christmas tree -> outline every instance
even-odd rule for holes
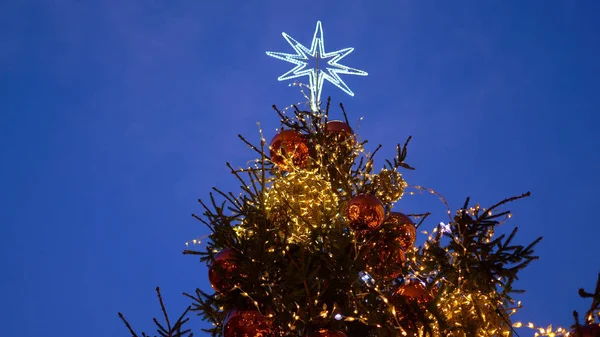
[[[541,237],[526,245],[515,244],[516,227],[507,235],[496,235],[497,226],[511,218],[506,204],[528,196],[529,192],[505,199],[485,209],[467,199],[459,210],[448,211],[448,220],[427,228],[428,213],[416,214],[402,207],[402,195],[418,191],[437,192],[405,182],[402,171],[415,169],[406,162],[410,137],[398,144],[395,158],[385,159],[382,169],[375,169],[376,154],[382,145],[373,148],[354,131],[357,122],[347,114],[343,105],[335,112],[329,100],[321,106],[321,90],[325,80],[354,95],[338,74],[368,75],[362,71],[338,64],[353,48],[325,53],[322,25],[318,23],[310,49],[283,33],[297,54],[267,52],[270,56],[296,64],[295,68],[281,76],[280,81],[309,75],[308,109],[302,109],[295,105],[281,110],[273,106],[281,124],[268,143],[261,129],[259,144],[253,144],[243,136],[238,136],[256,155],[250,167],[236,168],[227,162],[228,169],[240,183],[241,194],[215,188],[208,201],[199,200],[204,213],[193,216],[210,229],[211,234],[200,250],[185,250],[184,254],[198,256],[208,267],[212,292],[196,289],[194,294],[185,294],[194,302],[175,322],[171,323],[158,288],[159,300],[167,321],[162,325],[155,319],[160,336],[174,337],[194,335],[185,325],[190,310],[213,325],[204,331],[214,336],[244,337],[307,336],[311,337],[396,336],[512,336],[521,323],[513,323],[510,316],[520,308],[520,303],[512,297],[521,290],[513,288],[520,271],[537,258],[532,250]],[[600,280],[594,293],[581,290],[580,294],[594,300],[582,326],[576,317],[576,330],[571,336],[598,336],[600,328],[593,322],[599,306]],[[538,335],[565,336],[565,329],[539,328]],[[417,230],[427,235],[425,242],[416,242]],[[132,335],[137,336],[125,318],[120,314]],[[309,57],[317,61],[314,67],[308,68]]]

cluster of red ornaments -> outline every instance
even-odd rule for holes
[[[305,136],[300,132],[292,130],[282,130],[272,139],[269,148],[271,161],[276,164],[278,168],[284,171],[291,171],[293,166],[303,169],[308,165],[310,156],[309,143]],[[343,141],[354,134],[349,125],[341,121],[328,121],[325,127],[325,131],[340,141]]]
[[[351,199],[346,210],[346,217],[350,223],[350,227],[361,235],[370,235],[382,227],[383,230],[374,236],[369,251],[365,253],[364,260],[368,271],[385,280],[396,279],[401,275],[406,251],[413,247],[416,237],[416,229],[410,218],[403,213],[391,212],[386,216],[383,204],[373,195],[360,194]],[[414,281],[403,284],[393,292],[391,298],[392,303],[398,308],[397,313],[398,319],[409,323],[414,321],[415,316],[411,308],[413,302],[423,307],[432,300],[434,295],[428,290],[424,284],[418,281]],[[409,330],[415,328],[412,326],[406,326]]]
[[[413,223],[410,218],[403,214],[398,212],[391,212],[386,218],[384,206],[378,198],[372,195],[360,194],[351,199],[346,209],[346,216],[350,224],[350,227],[361,235],[367,235],[376,231],[382,226],[384,226],[384,235],[377,235],[371,242],[370,248],[363,257],[368,271],[386,280],[394,279],[400,276],[405,258],[405,252],[413,246],[416,238],[416,230]]]

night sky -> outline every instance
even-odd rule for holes
[[[369,72],[369,77],[342,77],[356,95],[352,98],[327,82],[322,97],[333,96],[332,117],[342,117],[338,104],[343,101],[356,132],[369,141],[368,150],[383,144],[375,167],[394,155],[395,145],[412,135],[407,162],[417,169],[405,174],[408,183],[432,188],[445,196],[453,209],[460,208],[467,196],[484,206],[530,190],[533,196],[510,205],[514,215],[498,232],[520,228],[516,241],[522,245],[544,235],[536,253],[541,257],[522,273],[516,287],[528,290],[518,297],[525,307],[516,318],[542,325],[571,325],[573,310],[587,311],[590,303],[577,297],[578,287],[593,288],[600,266],[597,219],[600,162],[597,130],[599,107],[600,2],[592,1],[305,1],[114,1],[20,1],[0,3],[0,161],[0,290],[0,335],[8,337],[60,336],[65,337],[129,336],[116,312],[123,312],[136,329],[155,332],[151,318],[161,313],[153,288],[160,285],[168,308],[175,317],[190,303],[181,293],[199,287],[208,291],[207,269],[193,257],[181,255],[186,242],[209,232],[189,214],[202,211],[195,199],[207,198],[212,186],[238,193],[239,187],[224,162],[243,167],[255,154],[237,139],[238,132],[257,142],[259,121],[268,140],[273,136],[279,120],[270,105],[282,107],[304,100],[297,89],[276,80],[292,65],[266,56],[265,51],[294,52],[281,35],[282,30],[309,46],[318,19],[323,22],[326,51],[355,47],[342,63]],[[423,229],[430,229],[446,218],[444,205],[431,194],[406,196],[394,209],[408,213],[433,212]],[[200,318],[192,318],[191,327],[202,337]],[[519,329],[520,336],[533,336],[532,330]]]

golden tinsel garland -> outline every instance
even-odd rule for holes
[[[267,216],[280,230],[280,234],[286,236],[290,243],[297,243],[306,241],[314,228],[327,228],[332,226],[331,220],[338,211],[338,196],[333,190],[329,182],[316,172],[308,171],[296,171],[276,179],[266,193],[265,203]]]
[[[375,194],[383,204],[387,204],[395,202],[401,199],[404,193],[405,188],[407,184],[400,173],[394,170],[385,169],[373,176],[373,183],[375,190]]]

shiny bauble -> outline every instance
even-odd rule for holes
[[[385,226],[388,226],[392,236],[400,246],[402,250],[406,252],[409,249],[414,245],[416,238],[416,229],[412,221],[409,217],[402,213],[398,212],[391,212],[385,220]]]
[[[433,298],[432,294],[429,292],[424,284],[418,281],[411,281],[413,282],[408,282],[401,286],[392,294],[392,298],[397,299],[401,297],[408,303],[415,302],[419,304],[426,304],[430,302]]]
[[[581,325],[579,328],[579,333],[578,335],[575,329],[568,334],[568,337],[600,337],[600,324],[590,324],[588,325]]]
[[[240,254],[236,249],[227,248],[215,255],[214,262],[210,265],[208,275],[211,286],[218,292],[221,293],[228,291],[234,286],[234,279],[239,276],[239,260]]]
[[[223,334],[224,337],[275,337],[274,328],[273,330],[272,322],[256,310],[250,310],[232,309],[224,321]]]
[[[350,223],[350,227],[356,231],[375,231],[383,222],[385,213],[384,206],[378,198],[372,195],[364,194],[360,194],[351,199],[347,206],[346,213],[347,218]]]
[[[299,168],[303,168],[307,165],[309,157],[309,150],[306,138],[299,132],[291,130],[282,130],[273,138],[269,146],[271,161],[277,165],[282,170],[287,171],[291,171],[294,167]]]
[[[419,311],[423,311],[428,303],[434,298],[424,285],[424,284],[418,281],[413,281],[406,283],[393,292],[391,298],[392,303],[396,308],[396,316],[398,320],[404,322],[404,326],[410,330],[416,327],[415,322],[416,324],[420,316]]]
[[[353,132],[350,126],[346,123],[338,120],[335,120],[327,122],[326,127],[326,132],[333,135],[340,141],[344,141],[349,138],[353,136]]]
[[[376,240],[369,245],[370,247],[364,256],[363,260],[365,263],[367,271],[373,275],[377,279],[383,279],[387,281],[398,278],[402,273],[405,257],[405,253],[400,249],[393,245],[388,244],[385,240]]]
[[[307,337],[346,337],[346,334],[342,332],[337,330],[324,329],[320,329],[317,331],[312,333]]]

